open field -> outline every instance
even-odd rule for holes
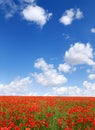
[[[95,130],[95,98],[91,97],[42,97],[22,96],[1,96],[0,99],[0,130]]]

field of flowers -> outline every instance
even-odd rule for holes
[[[0,130],[95,130],[95,98],[87,97],[43,97],[37,96],[39,97],[25,96],[0,96]]]

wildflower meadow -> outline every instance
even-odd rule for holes
[[[0,96],[0,130],[95,130],[95,98],[91,97],[49,97],[33,96],[35,97],[29,96]]]

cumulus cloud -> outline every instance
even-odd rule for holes
[[[84,12],[80,11],[79,7],[76,11],[75,16],[76,19],[80,19],[83,18],[83,13]]]
[[[95,83],[87,82],[89,81],[85,81],[84,80],[83,85],[86,89],[95,90]]]
[[[36,61],[34,66],[42,71],[41,73],[34,73],[33,76],[38,83],[44,86],[58,86],[67,82],[67,78],[63,75],[58,73],[58,72],[54,67],[52,64],[48,64],[43,60],[45,59],[41,58]]]
[[[30,5],[26,7],[22,12],[24,19],[28,21],[33,22],[41,26],[41,27],[46,24],[46,23],[50,18],[52,15],[52,13],[50,13],[46,12],[43,8],[36,5],[37,6],[34,6]]]
[[[34,65],[35,68],[40,70],[37,71],[39,72],[35,72],[30,75],[30,76],[23,78],[22,79],[18,78],[17,79],[12,81],[8,84],[0,84],[0,95],[33,95],[31,96],[35,95],[52,96],[95,96],[95,85],[94,81],[93,83],[86,81],[83,82],[83,86],[80,86],[82,87],[76,85],[72,86],[65,86],[63,85],[67,82],[67,78],[56,69],[55,69],[53,64],[47,64],[43,58],[38,58],[40,59],[37,59]],[[66,72],[66,73],[70,71],[70,69],[73,69],[66,63],[64,63],[62,67],[62,69],[60,66],[60,71]],[[94,80],[95,78],[95,74],[89,74],[89,79]],[[42,93],[40,89],[42,89],[43,87],[44,92]],[[46,87],[44,86],[48,86],[47,88],[49,89],[45,90]]]
[[[75,10],[76,9],[71,8],[71,9],[65,11],[61,18],[59,19],[60,23],[64,24],[65,25],[70,25],[74,20],[83,18],[83,15],[82,10],[81,12],[79,8]]]
[[[94,33],[95,33],[95,28],[91,28],[91,32]]]
[[[66,73],[68,73],[70,71],[71,67],[71,66],[65,63],[63,64],[59,64],[59,68],[58,66],[59,71],[61,71],[62,73],[62,71]]]
[[[59,64],[58,70],[60,71],[58,72],[70,73],[76,71],[76,67],[74,67],[66,63],[62,64]]]
[[[77,86],[70,86],[68,87],[60,87],[58,88],[54,87],[53,89],[53,93],[56,95],[69,95],[67,96],[71,95],[69,96],[74,96],[78,95],[76,96],[81,95],[81,89]]]
[[[72,65],[86,64],[89,65],[95,65],[94,60],[93,62],[93,57],[94,53],[93,55],[93,50],[90,44],[88,42],[87,44],[81,43],[77,43],[79,42],[76,43],[70,47],[71,48],[67,51],[66,52],[64,58],[65,62]]]
[[[89,81],[84,81],[83,83],[84,89],[83,94],[86,95],[91,96],[95,96],[95,83],[87,82]]]
[[[94,80],[95,78],[95,74],[89,74],[88,78],[91,80]]]
[[[64,24],[64,25],[68,25],[72,23],[74,15],[74,10],[72,9],[68,10],[67,9],[61,18],[60,17],[60,22]]]
[[[83,85],[82,87],[76,86],[69,86],[55,87],[52,88],[52,91],[49,92],[44,94],[46,96],[95,96],[95,83],[87,82],[89,81],[85,81],[84,80]]]
[[[32,81],[30,77],[24,77],[26,78],[18,79],[17,79],[13,81],[6,85],[2,84],[0,84],[0,95],[33,95],[32,88],[31,90],[32,82]],[[34,94],[36,94],[35,92]]]
[[[0,2],[0,6],[2,10],[3,9],[5,13],[5,17],[8,18],[12,17],[16,12],[22,16],[20,17],[24,16],[23,17],[26,21],[33,22],[41,26],[42,27],[44,26],[51,17],[52,15],[52,13],[48,13],[48,11],[47,11],[43,8],[39,6],[36,4],[36,0],[17,0],[16,2],[13,0],[1,0]]]

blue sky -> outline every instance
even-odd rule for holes
[[[95,96],[95,35],[95,19],[94,15],[95,9],[94,4],[95,6],[95,1],[83,0],[85,1],[79,0],[70,0],[72,1],[66,0],[61,0],[59,3],[59,0],[54,1],[48,0],[40,1],[42,0],[0,0],[0,62],[0,95],[52,95],[86,96]]]

